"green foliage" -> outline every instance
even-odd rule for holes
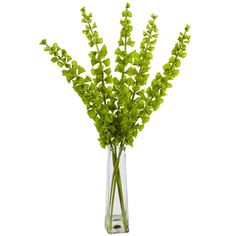
[[[131,22],[132,14],[130,10],[130,5],[128,2],[122,14],[120,35],[117,49],[115,50],[116,62],[115,72],[120,75],[120,79],[113,76],[110,66],[110,60],[107,56],[107,48],[97,30],[97,24],[93,21],[91,13],[87,13],[84,7],[81,9],[82,21],[85,25],[83,32],[86,36],[91,50],[88,55],[92,66],[91,73],[92,76],[84,75],[85,69],[80,65],[67,53],[65,49],[60,48],[56,42],[50,46],[44,38],[40,43],[51,56],[51,61],[59,66],[62,70],[62,74],[81,98],[87,109],[88,116],[92,119],[99,134],[99,142],[103,148],[107,145],[133,145],[133,142],[139,131],[143,130],[144,126],[150,119],[152,112],[158,109],[166,93],[167,88],[172,87],[171,82],[179,73],[179,68],[181,65],[181,58],[185,58],[187,45],[190,41],[190,37],[188,34],[190,27],[186,26],[184,32],[181,32],[175,45],[171,53],[171,57],[163,66],[163,73],[157,72],[155,78],[151,81],[151,85],[145,88],[149,75],[150,64],[153,57],[153,53],[158,36],[158,30],[155,23],[157,16],[152,14],[146,26],[140,46],[139,51],[132,49],[135,44],[131,36],[133,28]]]

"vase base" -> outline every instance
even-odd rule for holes
[[[111,226],[108,218],[106,218],[106,226],[105,224],[106,229],[109,234],[124,233],[128,233],[129,231],[128,223],[126,220],[126,224],[124,227],[124,222],[122,216],[113,216],[112,219],[112,224]]]

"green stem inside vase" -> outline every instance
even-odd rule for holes
[[[109,230],[112,231],[112,223],[114,203],[116,187],[117,185],[117,187],[119,198],[123,221],[124,228],[127,230],[128,226],[127,225],[126,213],[124,201],[123,192],[121,181],[120,171],[119,166],[121,156],[123,148],[122,144],[121,143],[119,152],[117,157],[117,155],[116,148],[111,147],[112,149],[112,153],[113,171],[111,185],[110,191],[109,208],[110,206],[109,226]]]

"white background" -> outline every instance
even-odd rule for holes
[[[81,22],[80,9],[84,5],[92,12],[113,60],[120,29],[119,20],[126,1],[97,0],[89,1],[70,0],[64,1],[33,1],[25,0],[19,1],[7,0],[0,3],[0,140],[0,236],[25,236],[106,235],[104,224],[106,165],[106,151],[101,149],[97,141],[98,136],[92,121],[87,117],[86,110],[80,99],[61,75],[60,69],[50,62],[50,57],[38,43],[43,38],[47,38],[49,43],[57,42],[82,65],[89,71],[90,66],[87,54],[89,50],[85,36],[81,32],[84,26]],[[153,114],[150,121],[135,142],[134,147],[127,150],[129,206],[130,214],[130,236],[152,235],[167,236],[236,236],[236,152],[235,147],[236,131],[235,116],[236,88],[235,63],[236,43],[235,25],[236,19],[234,1],[190,1],[147,0],[143,1],[131,1],[134,28],[133,35],[138,47],[142,37],[142,32],[151,13],[158,13],[159,37],[151,71],[152,77],[167,60],[179,34],[188,22],[191,26],[192,39],[188,49],[188,56],[183,61],[180,74],[173,82],[174,86],[169,91],[164,103],[157,112]]]

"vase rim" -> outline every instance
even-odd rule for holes
[[[108,145],[106,146],[109,151],[112,149],[111,145]],[[120,145],[114,147],[118,150],[120,149]],[[126,147],[124,146],[123,145],[122,150],[125,151]]]

